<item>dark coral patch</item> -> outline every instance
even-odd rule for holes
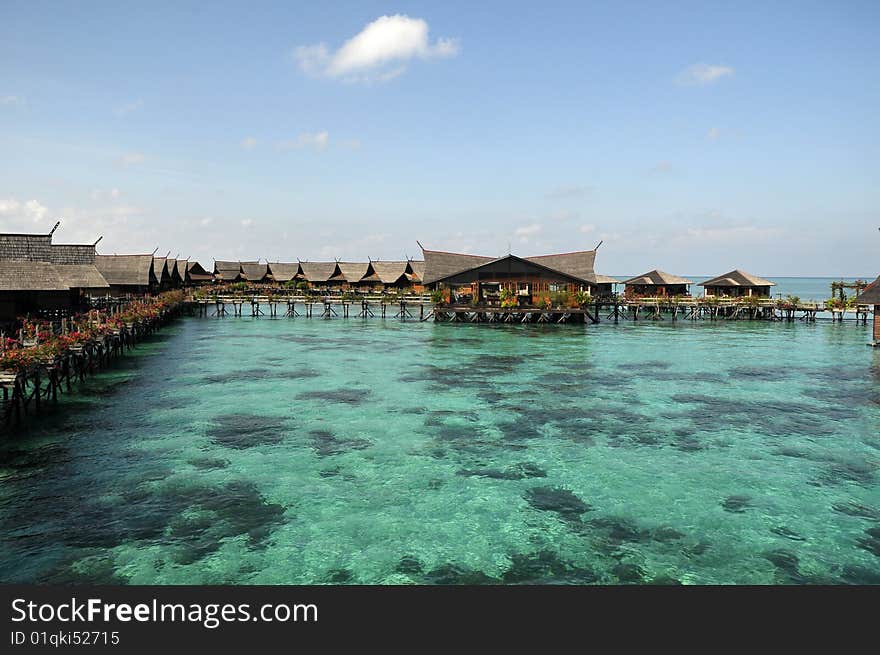
[[[340,404],[355,405],[364,403],[370,397],[370,391],[363,389],[353,389],[343,388],[334,390],[316,390],[299,393],[296,399],[303,400],[316,400]]]
[[[424,577],[425,584],[446,585],[475,585],[498,584],[500,581],[496,578],[491,577],[483,572],[470,569],[451,563],[447,563],[427,573]]]
[[[568,520],[576,520],[584,513],[591,510],[591,506],[579,498],[569,490],[560,488],[536,487],[527,490],[523,496],[530,505],[537,510],[553,512]]]
[[[536,553],[511,555],[511,565],[502,576],[503,582],[509,584],[590,584],[596,582],[598,578],[593,570],[576,566],[559,558],[556,552],[549,550],[543,550]]]
[[[527,478],[531,478],[546,477],[546,472],[535,464],[527,462],[523,462],[504,469],[481,468],[475,469],[463,469],[457,472],[458,475],[473,477],[483,477],[502,480],[519,480]]]
[[[373,444],[367,439],[338,437],[328,430],[312,430],[310,434],[314,450],[319,456],[323,457],[336,455],[355,450],[360,450],[368,447]]]
[[[208,429],[208,436],[216,443],[225,447],[236,449],[244,449],[262,445],[281,443],[285,427],[285,421],[280,418],[241,413],[221,415],[213,419],[214,425]]]
[[[723,500],[721,504],[725,511],[733,513],[742,513],[752,506],[751,497],[747,495],[731,495]]]

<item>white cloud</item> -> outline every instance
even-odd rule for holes
[[[241,147],[246,150],[250,150],[254,149],[257,145],[257,139],[249,136],[243,139],[240,143]]]
[[[721,132],[720,128],[713,127],[708,131],[707,136],[708,138],[713,141],[717,140],[720,136]]]
[[[125,153],[118,159],[118,163],[125,167],[126,167],[143,163],[145,160],[145,154],[138,152],[134,152],[130,153]]]
[[[48,212],[48,208],[36,200],[20,201],[14,198],[7,198],[5,199],[0,199],[0,217],[13,221],[26,221],[34,223],[38,223],[44,219]]]
[[[541,233],[543,228],[541,224],[535,223],[517,228],[514,232],[514,236],[519,239],[520,242],[524,243],[528,243],[531,238]]]
[[[425,20],[401,15],[380,17],[365,26],[363,30],[347,41],[337,51],[331,52],[324,43],[296,47],[294,57],[305,74],[354,81],[387,81],[402,74],[408,62],[414,59],[429,59],[455,56],[460,48],[456,39],[440,38],[431,44],[429,37],[429,26]]]
[[[252,219],[245,219],[240,221],[240,223],[243,227],[248,228],[252,227],[254,224],[254,220]]]
[[[584,234],[588,234],[594,232],[596,228],[596,226],[591,224],[585,224],[585,225],[580,226],[579,231]]]
[[[200,220],[199,223],[200,226],[206,226],[210,225],[213,221],[213,218],[209,217],[205,217]]]
[[[701,63],[690,66],[677,76],[676,81],[679,85],[686,86],[701,86],[711,84],[726,76],[732,76],[735,72],[734,68],[722,65],[712,65]]]
[[[655,166],[651,168],[651,172],[657,174],[664,174],[670,172],[672,168],[672,164],[667,160],[663,160],[658,162]]]
[[[138,100],[124,104],[119,106],[115,109],[115,113],[119,116],[124,116],[136,111],[142,108],[144,104],[142,99],[138,99]]]
[[[5,96],[0,96],[0,105],[13,106],[17,106],[24,105],[24,98],[19,96],[11,95]]]
[[[280,141],[277,145],[277,149],[282,151],[307,149],[308,148],[318,151],[322,151],[327,148],[329,141],[329,134],[325,131],[313,133],[306,132],[300,133],[296,139]]]

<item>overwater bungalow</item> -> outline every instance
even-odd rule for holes
[[[296,278],[300,271],[299,263],[268,262],[267,266],[272,279],[277,283],[283,284],[291,282]]]
[[[499,301],[503,289],[514,294],[520,305],[531,305],[553,293],[566,292],[570,293],[583,292],[596,296],[599,291],[598,279],[593,269],[596,251],[592,250],[559,254],[524,257],[509,254],[499,258],[428,250],[422,248],[425,264],[423,283],[427,289],[450,289],[452,302],[470,302],[494,304]]]
[[[166,258],[166,270],[168,271],[169,279],[169,286],[175,288],[183,285],[183,280],[178,271],[178,260],[175,258]]]
[[[63,244],[52,244],[54,229],[49,234],[0,234],[0,322],[8,324],[23,315],[78,311],[86,307],[86,296],[92,294],[107,293],[111,287],[95,266],[95,245]]]
[[[709,297],[765,297],[769,298],[771,289],[776,284],[770,281],[737,269],[698,284],[704,288],[704,296]]]
[[[215,260],[213,274],[216,279],[221,282],[234,282],[241,281],[243,277],[242,267],[240,262]]]
[[[412,271],[409,261],[371,261],[370,264],[373,274],[374,284],[378,284],[384,290],[397,290],[412,287]]]
[[[611,277],[599,274],[595,274],[597,286],[597,291],[596,295],[603,298],[608,298],[614,295],[616,291],[616,287],[622,283],[621,281]]]
[[[263,283],[271,280],[271,274],[268,265],[269,264],[261,263],[257,262],[240,262],[243,279],[255,283]]]
[[[214,278],[213,274],[209,272],[197,261],[186,261],[185,278],[185,283],[188,285],[201,285],[213,283]]]
[[[423,286],[423,282],[425,270],[425,262],[418,260],[410,260],[409,262],[412,273],[412,280],[414,287],[419,288]]]
[[[694,282],[686,278],[670,274],[660,270],[655,269],[647,273],[628,279],[623,282],[625,286],[624,295],[627,298],[690,296],[689,286]]]
[[[873,325],[872,336],[875,346],[880,346],[880,275],[876,280],[867,286],[855,300],[856,304],[873,306]]]
[[[168,261],[166,257],[154,257],[153,268],[156,277],[158,281],[159,289],[164,290],[173,287],[171,276],[168,269]]]
[[[341,289],[343,285],[344,279],[338,263],[339,262],[299,262],[300,271],[297,278],[307,282],[312,289],[322,290]]]
[[[159,285],[153,266],[153,254],[143,255],[96,255],[95,264],[100,273],[110,285],[110,295],[117,296],[132,294],[143,294],[157,289]]]
[[[371,273],[371,269],[370,262],[341,262],[337,262],[341,275],[341,279],[344,288],[351,289],[358,289],[365,288],[370,286],[370,282],[365,280]]]

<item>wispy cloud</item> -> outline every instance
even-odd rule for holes
[[[514,232],[514,237],[518,238],[520,242],[525,243],[542,232],[543,228],[541,224],[536,223],[519,227]]]
[[[721,135],[721,128],[713,127],[707,133],[707,139],[714,141],[718,139]]]
[[[650,169],[650,172],[654,174],[664,174],[670,172],[672,169],[672,164],[667,160],[662,160]]]
[[[24,221],[34,223],[38,223],[44,219],[48,213],[48,208],[36,200],[21,201],[15,198],[0,198],[0,217],[10,221]]]
[[[588,195],[592,189],[588,186],[584,185],[573,185],[569,186],[561,186],[554,189],[547,193],[546,197],[550,199],[563,199],[581,197]]]
[[[252,227],[255,223],[253,219],[245,219],[240,221],[240,223],[243,227],[248,228]]]
[[[735,69],[731,67],[723,65],[711,65],[703,63],[699,63],[688,67],[676,77],[676,83],[682,86],[702,86],[714,83],[726,76],[731,76],[735,73]]]
[[[451,57],[458,53],[459,45],[456,39],[440,38],[432,43],[429,38],[429,26],[425,20],[401,15],[386,16],[378,18],[365,26],[362,30],[332,53],[325,43],[300,46],[295,49],[293,55],[301,70],[309,75],[354,81],[381,82],[390,80],[402,74],[411,60]]]
[[[112,188],[110,189],[96,189],[92,191],[90,195],[93,200],[102,200],[106,199],[117,200],[122,194],[118,188]]]
[[[140,109],[144,106],[143,100],[139,99],[138,100],[126,103],[119,106],[115,108],[114,112],[119,116],[125,116]]]
[[[279,141],[276,146],[278,150],[284,151],[293,150],[312,149],[318,151],[322,151],[326,149],[329,143],[329,134],[325,131],[312,133],[308,132],[300,133],[296,139]]]
[[[25,101],[23,97],[14,95],[9,95],[5,96],[0,96],[0,106],[20,106],[25,104]]]
[[[596,230],[596,226],[592,224],[585,224],[585,225],[580,226],[579,231],[584,234],[588,234],[593,232]]]
[[[247,150],[251,150],[255,148],[258,143],[256,138],[250,136],[243,139],[240,143],[241,148]]]
[[[142,164],[146,159],[144,154],[139,152],[132,152],[130,153],[125,153],[117,160],[120,165],[127,167]]]

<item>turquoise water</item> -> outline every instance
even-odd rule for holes
[[[476,326],[370,320],[230,319],[182,319],[107,372],[94,377],[21,435],[4,440],[0,492],[0,581],[157,583],[162,584],[561,582],[576,583],[880,583],[880,352],[866,347],[868,328],[856,325],[678,322],[585,326]]]

